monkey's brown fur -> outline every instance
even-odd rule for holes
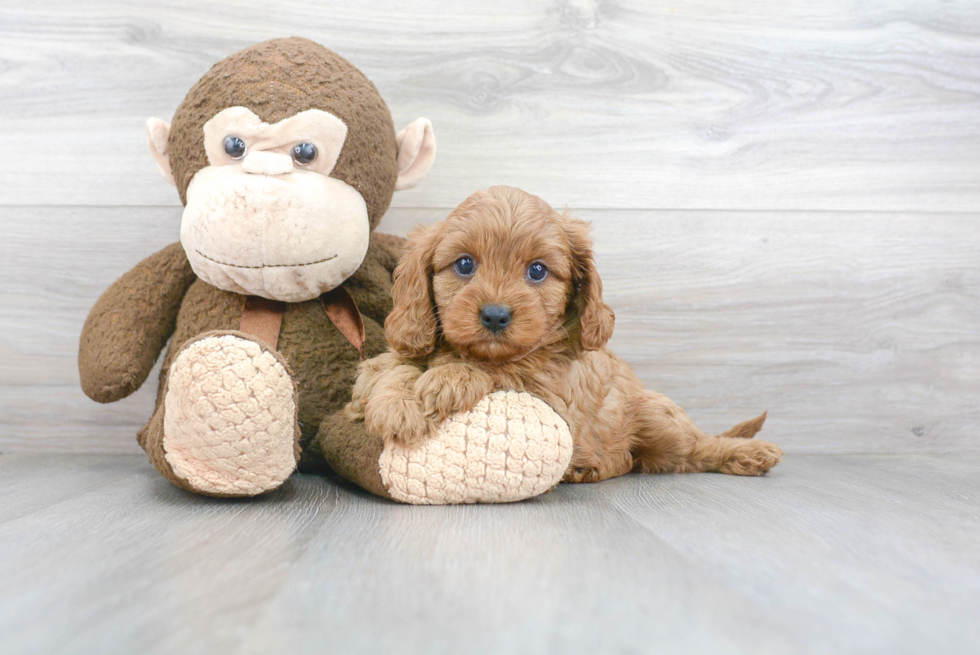
[[[194,277],[180,244],[173,244],[137,265],[113,285],[100,298],[87,319],[80,343],[80,370],[82,386],[87,395],[100,402],[112,402],[132,393],[145,381],[158,354],[172,332],[171,344],[164,360],[154,415],[138,434],[139,441],[160,473],[177,485],[186,486],[172,472],[162,453],[163,400],[170,363],[184,344],[214,330],[238,330],[246,297],[214,288]],[[304,449],[301,469],[323,471],[325,463],[318,445],[308,446],[324,420],[347,404],[360,356],[326,317],[319,300],[287,304],[277,349],[299,387],[299,418]],[[366,259],[359,270],[343,284],[360,308],[366,332],[365,352],[368,358],[386,351],[382,323],[390,308],[391,272],[399,255],[397,242],[388,235],[374,234]]]
[[[679,407],[662,394],[646,390],[627,364],[604,347],[613,331],[614,314],[602,299],[602,285],[595,266],[587,223],[559,214],[538,197],[510,187],[495,187],[472,195],[443,222],[410,234],[409,251],[395,270],[394,309],[386,321],[386,335],[393,352],[363,364],[347,414],[365,419],[369,433],[412,444],[427,438],[445,416],[470,409],[485,395],[496,390],[524,390],[545,400],[569,424],[575,447],[565,481],[595,482],[632,471],[649,472],[717,471],[740,475],[762,475],[780,460],[781,450],[771,442],[749,440],[762,426],[766,414],[741,424],[716,438],[703,434]],[[497,335],[481,323],[480,309],[489,304],[511,308],[511,323]],[[544,262],[550,272],[542,282],[529,281],[525,274],[531,262]],[[477,262],[473,276],[460,275],[452,265],[464,254]]]
[[[325,109],[343,120],[349,128],[346,144],[331,175],[354,187],[365,199],[372,230],[388,207],[397,177],[397,148],[391,115],[373,84],[343,58],[303,38],[271,40],[239,52],[214,66],[191,90],[174,117],[168,149],[173,172],[183,202],[190,179],[208,163],[203,145],[202,126],[212,115],[229,106],[246,106],[266,122],[274,122],[309,108]],[[163,403],[171,362],[185,344],[213,331],[238,331],[246,296],[217,289],[196,278],[180,244],[174,244],[142,261],[104,292],[87,318],[80,340],[79,365],[82,389],[98,402],[111,402],[129,395],[143,383],[169,338],[170,346],[163,364],[155,414],[139,433],[139,441],[158,470],[176,485],[188,486],[173,473],[163,454]],[[304,448],[300,468],[324,471],[328,456],[342,473],[356,469],[359,484],[385,496],[376,464],[380,445],[367,440],[360,425],[349,426],[340,414],[332,417],[348,401],[359,358],[357,351],[328,319],[318,299],[286,305],[276,356],[287,368],[299,388],[298,415]],[[369,357],[385,351],[382,323],[391,308],[391,276],[405,240],[388,235],[373,233],[363,265],[342,284],[360,308],[366,333],[365,353]],[[334,434],[342,439],[335,444],[328,441]],[[323,423],[322,440],[314,439]]]
[[[222,109],[235,106],[246,106],[267,123],[274,123],[309,109],[322,109],[341,119],[348,126],[348,135],[339,159],[330,175],[356,189],[364,197],[373,230],[390,204],[397,176],[397,146],[390,112],[373,83],[349,62],[310,40],[294,37],[267,41],[238,52],[217,63],[190,90],[173,117],[169,145],[173,175],[182,201],[186,204],[186,188],[196,172],[208,165],[202,138],[204,124]]]

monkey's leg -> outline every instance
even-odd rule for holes
[[[337,412],[325,418],[316,437],[304,450],[304,457],[317,455],[323,458],[336,473],[377,495],[412,504],[451,504],[481,502],[514,502],[544,493],[556,486],[572,455],[572,438],[564,421],[544,402],[525,393],[497,391],[482,399],[473,410],[452,415],[444,421],[430,438],[418,446],[410,447],[368,431],[365,420],[352,418],[348,412]]]
[[[391,497],[382,479],[379,464],[379,460],[384,447],[384,441],[381,437],[369,435],[366,429],[364,421],[351,418],[342,410],[325,417],[317,434],[304,451],[304,457],[313,457],[319,454],[335,473],[374,494],[387,498]]]
[[[140,433],[140,440],[152,463],[167,479],[186,489],[211,496],[253,496],[278,488],[295,469],[298,456],[297,390],[282,356],[240,332],[210,332],[184,346],[170,368],[164,400],[151,420]]]
[[[711,471],[739,475],[763,475],[780,461],[782,452],[778,446],[765,441],[750,439],[760,427],[766,415],[741,424],[717,437],[709,437],[699,430],[683,410],[661,394],[648,392],[636,409],[633,442],[634,470],[642,472],[692,472]]]

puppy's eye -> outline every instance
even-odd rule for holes
[[[534,262],[529,265],[526,274],[528,279],[534,282],[541,282],[548,276],[548,268],[541,262]]]
[[[304,142],[293,147],[292,152],[292,157],[295,162],[301,165],[307,165],[311,163],[316,159],[317,153],[317,148],[313,143]]]
[[[246,145],[242,139],[236,136],[229,135],[224,138],[223,144],[226,154],[231,158],[236,160],[242,158],[246,152]]]
[[[468,276],[472,275],[475,269],[475,264],[472,258],[468,256],[462,256],[454,263],[454,268],[457,273],[462,276]]]

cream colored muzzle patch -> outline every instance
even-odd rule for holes
[[[452,416],[443,423],[437,435],[414,449],[388,442],[380,456],[379,463],[382,480],[391,496],[397,501],[415,504],[497,503],[518,501],[544,493],[559,483],[571,459],[573,441],[566,423],[543,401],[527,393],[510,391],[499,391],[486,396],[473,410]]]
[[[242,172],[242,164],[204,168],[194,176],[187,190],[187,202],[181,223],[181,241],[194,272],[204,281],[223,290],[288,302],[299,302],[312,299],[338,286],[358,269],[367,251],[370,234],[370,224],[366,206],[360,194],[342,181],[308,171],[298,171],[279,176],[255,175]]]
[[[201,493],[234,496],[252,496],[278,488],[296,468],[295,440],[296,400],[294,384],[288,372],[275,356],[253,341],[226,334],[202,338],[182,350],[171,367],[165,399],[164,440],[165,455],[175,474]]]

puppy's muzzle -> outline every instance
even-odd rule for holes
[[[483,326],[494,334],[498,334],[504,330],[510,323],[512,319],[512,314],[509,308],[497,305],[486,305],[481,309],[480,318]]]

